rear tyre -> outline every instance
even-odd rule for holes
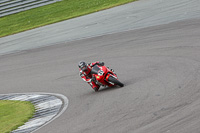
[[[125,86],[124,85],[124,84],[120,82],[120,81],[115,78],[111,76],[109,76],[108,81],[109,81],[115,84],[116,85],[120,86],[121,87]]]

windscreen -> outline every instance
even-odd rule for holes
[[[91,73],[92,74],[98,74],[98,71],[101,69],[96,65],[92,68]]]

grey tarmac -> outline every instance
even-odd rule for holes
[[[1,92],[6,93],[40,92],[58,93],[67,96],[70,102],[67,110],[58,118],[49,124],[37,131],[36,133],[42,133],[46,132],[51,133],[100,133],[104,132],[115,133],[129,132],[140,133],[163,133],[167,132],[186,133],[190,132],[195,133],[200,133],[200,123],[199,119],[200,115],[200,58],[200,43],[200,19],[196,19],[179,22],[137,30],[108,35],[46,47],[27,51],[23,53],[19,53],[2,56],[0,58],[0,76]],[[126,85],[122,88],[102,88],[99,92],[95,93],[88,84],[84,83],[79,76],[77,64],[79,60],[94,61],[98,60],[104,61],[106,65],[112,67],[118,75],[120,80]]]
[[[107,34],[100,36],[71,41],[64,41],[58,45],[53,45],[0,56],[0,83],[1,85],[0,92],[5,94],[10,93],[41,92],[56,93],[66,95],[70,101],[66,111],[59,117],[36,132],[37,133],[133,133],[200,133],[200,58],[200,19],[197,14],[197,17],[185,19],[177,22],[174,15],[174,22],[164,24],[150,25],[145,28],[140,28],[111,34]],[[97,93],[93,91],[89,85],[83,82],[79,75],[77,64],[80,60],[84,60],[88,62],[97,61],[104,61],[106,66],[113,68],[118,75],[119,80],[126,85],[122,88],[117,87],[109,88],[103,88]],[[199,6],[199,0],[188,1],[184,0],[182,1],[189,3],[193,2],[194,6]],[[141,3],[148,3],[155,0],[141,0]],[[193,13],[198,14],[199,10],[197,8]],[[179,0],[174,0],[175,4]]]

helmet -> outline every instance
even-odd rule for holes
[[[78,66],[82,71],[86,71],[87,69],[87,65],[84,61],[80,61],[78,65]]]

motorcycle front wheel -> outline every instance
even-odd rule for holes
[[[118,86],[123,87],[124,85],[124,84],[120,82],[120,81],[115,78],[111,76],[109,76],[108,81],[109,81],[115,84],[116,85],[120,85]]]

